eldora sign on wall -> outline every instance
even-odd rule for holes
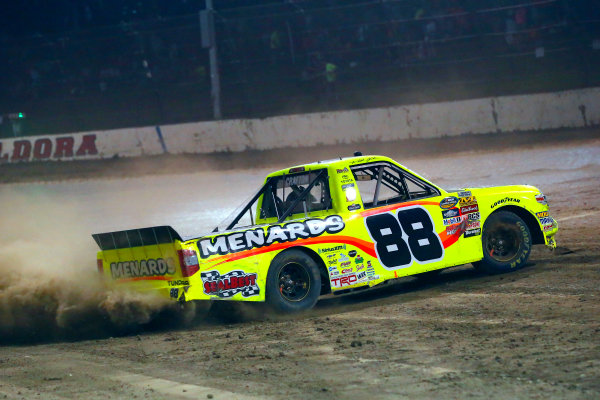
[[[96,145],[96,134],[75,135],[66,135],[12,139],[4,140],[0,141],[0,163],[7,163],[35,161],[62,160],[97,158],[98,152]]]

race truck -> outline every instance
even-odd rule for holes
[[[248,202],[239,207],[207,236],[183,238],[169,225],[91,235],[101,249],[97,257],[98,270],[110,285],[125,285],[133,290],[143,291],[152,290],[179,302],[225,300],[265,302],[277,312],[295,312],[311,309],[321,295],[346,293],[375,287],[397,278],[412,275],[431,275],[449,267],[470,263],[487,273],[501,273],[516,270],[526,265],[533,244],[543,244],[552,249],[556,247],[557,222],[550,216],[546,196],[536,187],[523,185],[453,190],[447,191],[389,158],[381,156],[364,156],[356,152],[354,157],[342,158],[287,168],[270,174]]]

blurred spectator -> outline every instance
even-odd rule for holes
[[[326,93],[326,100],[329,105],[337,104],[338,99],[337,88],[337,74],[338,66],[331,61],[327,61],[324,66],[324,70]]]
[[[275,28],[271,32],[269,37],[269,41],[270,55],[271,64],[276,64],[281,56],[282,48],[282,41],[281,34],[279,30]]]
[[[517,24],[515,20],[513,10],[509,10],[507,14],[505,21],[505,41],[507,45],[511,48],[515,45],[516,40]]]
[[[510,2],[503,0],[484,2],[472,0],[398,0],[276,1],[266,2],[237,0],[215,1],[215,7],[220,11],[215,23],[219,62],[224,98],[248,99],[239,93],[270,85],[290,97],[302,97],[306,91],[325,95],[329,104],[338,100],[338,82],[340,70],[344,65],[344,81],[376,79],[406,72],[407,77],[431,75],[435,65],[448,66],[473,58],[492,60],[498,56],[523,57],[537,46],[544,45],[547,54],[558,54],[568,47],[589,48],[593,40],[598,38],[598,7],[591,1]],[[0,55],[5,61],[0,67],[3,91],[0,100],[4,105],[35,101],[75,102],[83,95],[81,105],[101,93],[144,97],[149,73],[155,85],[181,103],[190,104],[188,95],[210,98],[204,91],[208,88],[208,53],[201,46],[197,10],[204,7],[204,0],[126,0],[120,3],[101,0],[59,1],[57,8],[36,0],[22,0],[27,7],[13,7],[23,12],[20,20],[5,13],[5,31],[14,35],[0,35]],[[280,106],[278,100],[265,100],[266,108]],[[37,15],[27,15],[37,6],[45,11]],[[277,98],[273,89],[260,96]],[[232,4],[251,5],[236,10]],[[142,66],[141,60],[147,60],[152,68]],[[44,35],[31,35],[33,29],[41,31]],[[11,18],[23,26],[11,26]],[[277,68],[264,68],[270,61]]]

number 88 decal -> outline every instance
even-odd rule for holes
[[[433,220],[427,210],[420,206],[412,206],[397,211],[397,216],[391,213],[384,213],[370,216],[365,219],[365,224],[374,243],[377,256],[381,264],[388,269],[411,265],[413,259],[419,263],[424,264],[443,259],[444,249],[439,235],[435,232]]]

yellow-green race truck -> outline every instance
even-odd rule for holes
[[[312,308],[320,296],[329,293],[338,294],[374,287],[392,279],[411,275],[434,274],[445,268],[470,263],[487,273],[501,273],[518,269],[526,263],[533,244],[542,244],[555,249],[556,221],[550,216],[546,198],[537,187],[521,185],[446,191],[387,157],[359,155],[293,167],[271,173],[247,203],[243,204],[207,236],[185,240],[170,226],[163,226],[96,234],[92,235],[101,250],[97,256],[98,270],[111,285],[124,285],[133,290],[152,290],[179,302],[224,300],[267,302],[275,311],[296,312]]]

